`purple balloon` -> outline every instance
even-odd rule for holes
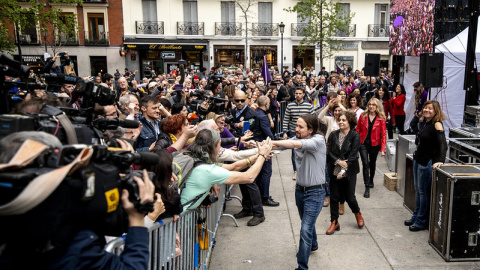
[[[397,16],[394,21],[393,24],[394,27],[397,27],[401,26],[404,19],[402,16]]]

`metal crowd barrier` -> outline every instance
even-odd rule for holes
[[[283,135],[283,122],[285,115],[286,108],[289,102],[290,101],[281,101],[280,103],[279,101],[280,107],[279,115],[280,121],[277,126],[277,130],[275,130],[274,137],[280,136],[281,138]]]
[[[196,210],[188,210],[181,214],[177,222],[173,222],[173,218],[168,218],[154,223],[149,229],[149,270],[163,269],[204,269],[208,268],[208,264],[215,244],[215,238],[221,216],[234,217],[223,213],[225,201],[226,188],[223,185],[220,190],[219,200],[208,209],[200,208]],[[205,223],[208,229],[208,249],[201,250],[197,233],[198,227],[197,221],[199,217],[206,219]],[[115,254],[120,255],[123,250],[125,235],[109,242],[105,247],[105,251]],[[182,255],[175,257],[176,240],[176,233],[178,233],[180,240],[180,247],[182,251]]]

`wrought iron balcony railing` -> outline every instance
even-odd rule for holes
[[[21,34],[20,33],[19,38],[21,40],[18,40],[16,34],[15,36],[16,40],[16,44],[18,44],[20,42],[20,44],[39,44],[39,42],[38,35],[33,33],[28,34],[24,33],[26,34]]]
[[[389,25],[383,24],[369,24],[368,27],[368,37],[389,37],[390,31]]]
[[[356,35],[356,25],[354,24],[350,25],[349,25],[347,29],[344,29],[347,31],[337,31],[336,36],[339,37],[355,37]]]
[[[88,46],[104,46],[109,45],[109,39],[108,32],[93,32],[85,31],[85,45]]]
[[[136,34],[159,34],[163,35],[164,33],[164,22],[162,21],[137,21],[135,22],[136,26]]]
[[[215,25],[215,35],[219,35],[236,36],[241,36],[242,34],[242,23],[233,23],[227,22],[229,23],[220,22],[216,22]]]
[[[278,23],[252,23],[252,27],[251,31],[253,36],[278,36],[279,32]]]
[[[291,35],[294,36],[304,36],[304,29],[308,27],[308,23],[292,23],[291,26]]]
[[[204,35],[204,23],[202,22],[177,22],[177,35]]]

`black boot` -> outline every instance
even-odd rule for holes
[[[366,186],[364,196],[365,198],[369,198],[370,197],[370,193],[369,186]]]

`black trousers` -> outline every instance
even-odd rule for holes
[[[262,200],[258,186],[255,180],[253,183],[247,184],[241,184],[239,185],[242,195],[242,206],[243,210],[248,212],[252,211],[254,216],[257,217],[263,217],[264,215]]]
[[[338,220],[339,214],[339,205],[340,199],[343,195],[346,202],[353,213],[359,213],[360,209],[357,202],[355,194],[356,179],[356,175],[349,179],[345,177],[341,179],[337,179],[336,177],[331,174],[330,177],[330,196],[331,202],[330,207],[331,221],[335,221]]]
[[[381,148],[381,145],[375,146],[371,146],[369,142],[365,144],[361,144],[359,150],[362,163],[362,169],[364,181],[364,184],[367,185],[370,183],[373,183],[373,181],[375,173],[377,156]]]
[[[393,130],[392,119],[391,119],[387,121],[386,122],[386,126],[388,137],[388,139],[393,139]]]
[[[406,116],[404,115],[397,115],[393,116],[395,117],[396,126],[399,130],[401,135],[407,134],[406,133],[404,129],[404,127]]]

